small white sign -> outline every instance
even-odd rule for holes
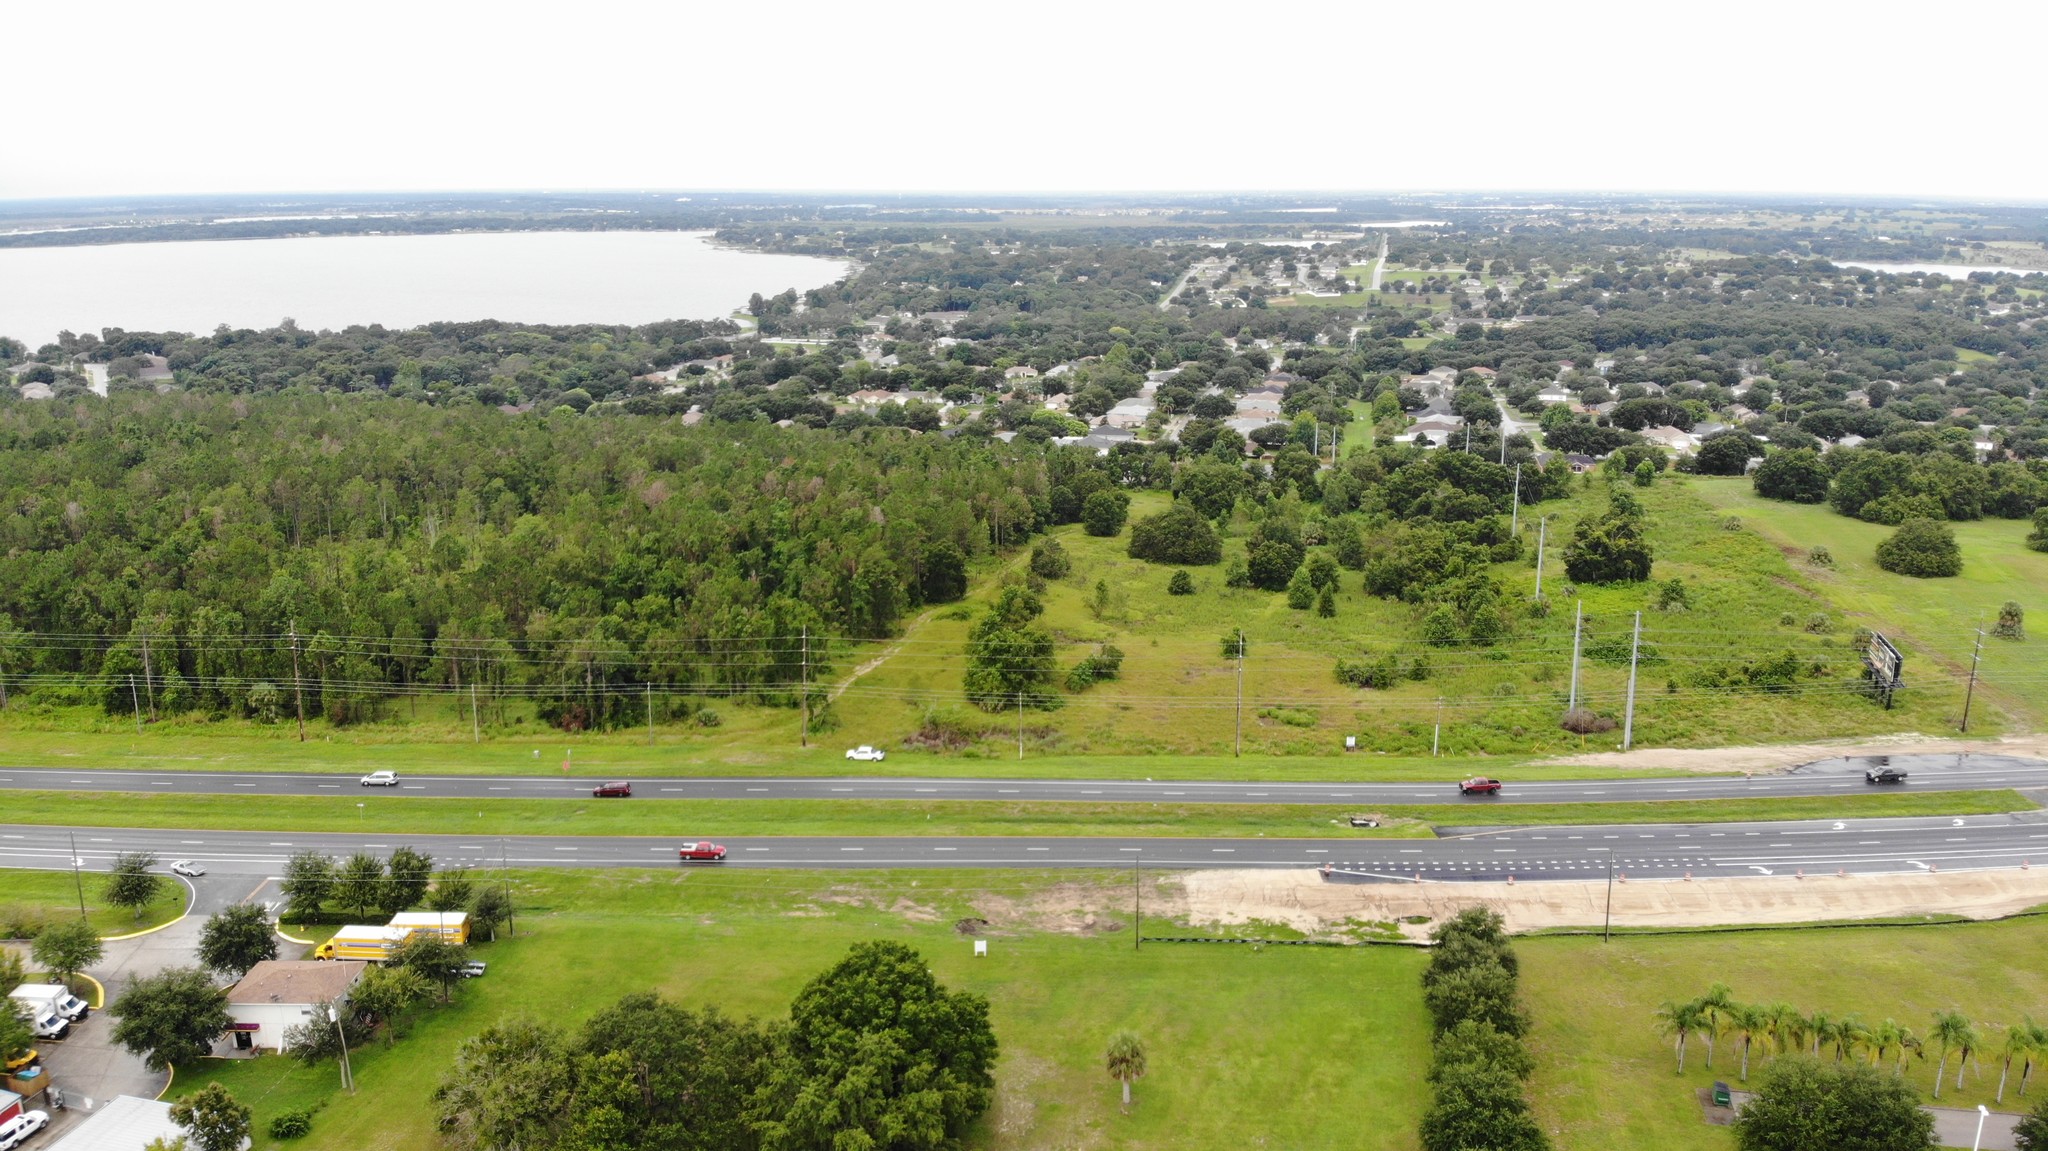
[[[986,957],[988,953],[988,944],[986,940],[976,940],[974,943],[974,957]]]

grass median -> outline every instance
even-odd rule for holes
[[[654,990],[693,1007],[782,1019],[797,991],[859,940],[888,939],[913,946],[947,986],[986,995],[1000,1048],[994,1106],[971,1130],[965,1145],[985,1151],[1086,1146],[1230,1151],[1257,1145],[1413,1151],[1423,1098],[1419,1089],[1429,1027],[1418,993],[1423,956],[1405,948],[1131,946],[1128,880],[1057,873],[728,873],[624,870],[589,874],[518,873],[519,936],[478,947],[490,973],[459,986],[452,1006],[418,1010],[395,1045],[374,1041],[352,1055],[360,1093],[342,1095],[334,1063],[307,1068],[282,1056],[179,1066],[172,1097],[220,1082],[253,1109],[254,1149],[393,1149],[437,1146],[432,1092],[463,1039],[507,1016],[527,1016],[570,1029],[626,992]],[[1118,1085],[1101,1070],[1109,1035],[1126,1027],[1142,1036],[1151,1059],[1130,1115],[1119,1114]],[[308,1136],[285,1145],[266,1135],[270,1119],[285,1109],[318,1107]],[[972,958],[972,938],[990,940],[988,957]],[[955,922],[970,915],[986,921],[964,935]],[[1312,1051],[1345,1052],[1342,1059],[1311,1059]]]
[[[1323,837],[1345,839],[1428,836],[1430,824],[1489,825],[1711,822],[1986,814],[2025,809],[2033,806],[2014,791],[1964,791],[1783,798],[1525,805],[1472,803],[1359,808],[1304,804],[1228,805],[1032,801],[784,800],[464,800],[395,797],[201,796],[16,791],[9,818],[18,823],[117,827],[397,834],[657,836],[998,836]],[[1366,810],[1388,817],[1379,828],[1352,828],[1347,817]]]
[[[30,937],[41,927],[77,917],[82,897],[87,921],[103,938],[147,930],[171,921],[186,913],[189,891],[183,882],[167,876],[157,899],[139,911],[107,905],[102,898],[107,879],[105,873],[8,869],[0,872],[0,936]]]

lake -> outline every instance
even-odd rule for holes
[[[638,324],[667,319],[714,319],[744,306],[751,294],[815,288],[842,277],[849,266],[842,261],[729,249],[710,244],[709,233],[615,231],[332,237],[0,249],[0,332],[35,347],[54,340],[58,331],[97,332],[104,327],[209,334],[218,324],[265,329],[288,317],[309,331],[375,323],[398,329],[428,322],[487,319],[540,324],[592,322]]]
[[[1914,263],[1900,264],[1844,259],[1830,259],[1839,267],[1864,269],[1885,274],[1904,275],[1917,273],[1945,275],[1953,279],[1963,279],[1973,272],[2008,272],[2019,275],[2025,275],[2038,269],[1990,265],[1923,264]]]

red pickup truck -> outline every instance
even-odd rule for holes
[[[684,861],[723,861],[727,853],[727,847],[708,841],[701,841],[683,844],[679,849],[679,860]]]
[[[1459,786],[1462,795],[1499,793],[1503,784],[1499,780],[1486,777],[1474,777],[1461,782]]]

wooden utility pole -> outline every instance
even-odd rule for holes
[[[1583,601],[1578,599],[1575,603],[1575,616],[1572,659],[1570,674],[1570,692],[1568,710],[1577,710],[1580,668],[1581,637],[1583,613]]]
[[[1234,756],[1241,757],[1244,657],[1245,646],[1244,637],[1241,627],[1237,632],[1235,725]]]
[[[1546,515],[1539,518],[1539,543],[1536,570],[1535,600],[1540,603],[1545,547],[1547,540],[1547,521],[1550,516]]]
[[[1142,923],[1140,870],[1139,871],[1140,858],[1134,854],[1133,859],[1133,895],[1134,901],[1133,924],[1134,951],[1141,949]]]
[[[1521,477],[1521,465],[1518,461],[1515,471],[1513,496],[1511,502],[1511,534],[1518,535],[1519,527],[1519,489]]]
[[[300,671],[298,643],[294,619],[289,626],[289,632],[293,664],[298,736],[300,743],[305,741],[303,694],[303,684]]]
[[[144,666],[143,688],[149,702],[149,722],[155,722],[158,717],[154,699],[153,682],[153,668],[149,643],[149,634],[145,631],[142,637],[142,654]]]
[[[1967,733],[1967,727],[1981,655],[1984,632],[1980,626],[1976,631],[1976,636],[1968,685],[1966,689],[1965,705],[1962,714],[1960,728],[1961,733]]]
[[[1018,745],[1018,758],[1020,762],[1024,757],[1024,721],[1023,694],[1021,690],[1017,693],[1017,709],[1018,725],[1017,729]]]
[[[142,724],[140,703],[134,677],[132,673],[127,676],[131,689],[131,699],[134,711],[137,732],[140,734],[142,730]]]
[[[480,719],[476,685],[472,679],[471,692],[473,731],[473,743],[480,742]]]
[[[808,641],[808,629],[806,624],[802,631],[802,669],[800,677],[800,689],[802,716],[800,732],[800,747],[808,748],[808,730],[810,719],[810,712],[808,692],[808,672],[809,664]]]

